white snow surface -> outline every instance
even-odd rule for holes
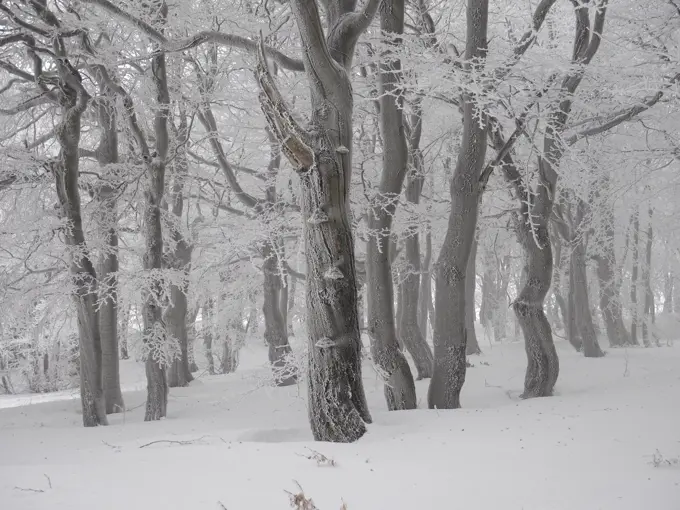
[[[520,401],[526,359],[521,342],[486,347],[483,356],[472,356],[459,410],[426,410],[427,381],[418,381],[419,411],[387,412],[381,384],[368,363],[364,369],[364,380],[374,421],[366,435],[355,444],[314,443],[308,426],[304,384],[286,388],[267,387],[264,347],[246,346],[238,373],[215,376],[202,375],[188,387],[170,390],[168,418],[159,422],[143,423],[145,392],[143,365],[128,360],[121,364],[127,412],[110,417],[110,427],[82,428],[77,393],[0,397],[0,509],[5,510],[251,510],[290,509],[288,492],[299,493],[298,483],[320,510],[374,510],[590,510],[680,510],[680,386],[680,348],[610,349],[604,359],[587,359],[559,342],[561,370],[554,397]],[[335,460],[335,466],[317,466],[312,450]]]

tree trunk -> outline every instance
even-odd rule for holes
[[[408,163],[408,154],[402,110],[404,97],[400,94],[399,75],[402,63],[393,57],[390,50],[386,50],[381,57],[380,70],[378,78],[381,95],[379,100],[380,110],[380,126],[383,143],[382,170],[379,191],[368,214],[368,227],[371,233],[368,240],[366,259],[368,315],[368,334],[371,340],[372,358],[385,382],[384,390],[389,410],[413,409],[417,407],[415,387],[410,368],[402,352],[396,330],[394,306],[395,297],[390,254],[390,238],[392,231],[392,219],[396,210],[397,201],[403,186]],[[380,19],[381,31],[398,36],[387,45],[400,45],[399,35],[403,33],[404,19],[404,0],[390,0],[390,7],[381,8]]]
[[[143,337],[147,354],[145,363],[147,382],[147,396],[145,421],[156,421],[166,416],[167,410],[168,384],[166,374],[166,365],[172,360],[168,359],[168,340],[162,317],[163,287],[159,274],[163,267],[162,201],[164,193],[166,160],[168,155],[169,139],[167,122],[170,99],[168,91],[165,58],[164,53],[152,59],[152,68],[158,103],[154,121],[156,140],[154,158],[149,153],[149,148],[145,148],[143,156],[147,164],[147,184],[145,192],[146,205],[144,213],[145,239],[144,269],[153,279],[149,288],[145,291],[143,312],[144,326]],[[167,6],[165,6],[162,15],[167,15]]]
[[[165,313],[165,320],[170,336],[179,343],[180,355],[173,359],[168,371],[168,387],[185,387],[193,380],[189,360],[189,339],[187,323],[189,280],[193,247],[190,240],[181,228],[184,206],[184,187],[188,172],[188,165],[186,147],[189,136],[189,129],[187,115],[184,107],[180,106],[180,120],[178,129],[173,126],[175,137],[174,157],[172,161],[173,181],[168,198],[171,208],[171,214],[174,222],[170,227],[174,250],[166,254],[165,261],[165,266],[174,270],[181,275],[181,283],[170,285],[170,301]]]
[[[475,238],[472,246],[467,268],[466,279],[466,301],[465,324],[467,338],[466,355],[481,354],[481,350],[477,339],[475,327],[475,319],[476,303],[475,299],[476,283],[476,260],[478,245],[477,239]]]
[[[97,308],[98,294],[98,285],[96,273],[88,253],[82,222],[79,182],[79,148],[81,132],[81,118],[87,107],[90,97],[80,83],[67,59],[63,58],[58,61],[57,69],[59,73],[60,83],[59,91],[62,108],[62,117],[56,131],[60,149],[59,156],[53,167],[57,194],[61,208],[61,213],[69,225],[63,231],[66,243],[70,248],[70,274],[75,290],[73,295],[76,305],[78,318],[80,370],[80,389],[83,423],[86,427],[90,426],[107,425],[102,368],[102,349]],[[79,89],[73,88],[77,81]]]
[[[671,270],[664,275],[664,298],[663,313],[673,313],[674,309],[673,297],[674,283],[674,274]]]
[[[290,287],[288,293],[288,299],[286,304],[287,310],[287,332],[289,337],[294,336],[293,320],[295,303],[295,297],[297,278],[293,276],[290,279]]]
[[[425,237],[425,241],[426,245],[424,258],[421,268],[422,275],[420,279],[420,283],[418,307],[418,325],[423,339],[427,344],[428,322],[428,317],[430,313],[430,309],[433,307],[432,302],[431,269],[432,245],[431,232],[428,225]]]
[[[400,317],[400,335],[415,364],[418,380],[432,377],[433,356],[429,346],[422,335],[418,323],[418,313],[420,278],[421,269],[420,262],[420,249],[418,227],[414,226],[405,234],[404,245],[407,268],[403,279],[401,296],[402,300],[402,313]],[[409,173],[408,182],[405,193],[407,201],[415,204],[419,203],[424,177],[422,173],[418,173],[418,166],[414,163],[414,170]],[[413,159],[419,158],[423,156],[417,154]]]
[[[96,197],[99,207],[96,216],[97,225],[104,236],[106,245],[99,262],[100,300],[99,321],[102,349],[102,364],[104,391],[107,414],[123,412],[124,404],[120,384],[118,317],[118,283],[119,257],[117,226],[118,220],[117,197],[120,192],[114,185],[102,184],[96,190]],[[118,164],[118,138],[115,105],[115,95],[106,85],[103,79],[99,75],[101,97],[98,103],[98,119],[100,132],[99,143],[95,152],[99,164],[103,172],[108,172],[110,178],[115,176],[106,166]]]
[[[120,359],[125,360],[129,359],[129,349],[128,345],[129,333],[129,323],[130,319],[131,305],[126,305],[123,310],[123,312],[119,314],[119,325],[120,351]],[[121,309],[119,306],[119,312]]]
[[[203,338],[203,342],[207,366],[207,370],[210,375],[215,375],[215,367],[213,351],[213,333],[214,311],[214,301],[211,297],[206,303],[203,308],[202,324],[201,331]]]
[[[265,320],[265,328],[264,337],[269,349],[268,356],[273,372],[275,381],[278,386],[288,386],[296,383],[297,375],[292,371],[294,367],[287,365],[287,358],[291,352],[287,334],[287,327],[284,316],[281,312],[282,279],[279,273],[279,266],[275,250],[272,244],[267,241],[262,248],[264,281],[263,292],[264,297],[263,312]]]
[[[572,252],[570,272],[570,299],[575,306],[573,314],[579,331],[583,350],[585,357],[602,357],[604,354],[599,345],[589,304],[586,261],[586,251],[585,242],[580,238],[576,242]]]
[[[653,241],[653,224],[652,226],[653,211],[650,204],[648,211],[649,224],[647,230],[646,241],[645,262],[643,266],[642,278],[645,291],[644,312],[642,327],[642,334],[644,346],[647,347],[651,346],[650,336],[649,332],[654,321],[654,299],[651,287],[651,264]]]
[[[610,180],[607,174],[601,184],[601,197],[605,202],[600,211],[603,224],[604,236],[601,255],[596,257],[596,267],[599,285],[599,307],[604,321],[608,339],[611,347],[616,347],[630,344],[631,340],[624,323],[621,300],[620,281],[617,272],[616,254],[614,241],[615,229],[613,208],[609,202],[607,193],[610,189]]]
[[[487,133],[484,119],[479,119],[480,113],[473,97],[466,96],[463,105],[463,134],[457,162],[450,184],[451,209],[447,231],[435,270],[436,278],[434,334],[434,369],[428,393],[428,404],[430,408],[449,409],[460,407],[460,393],[465,380],[467,335],[465,322],[466,308],[466,274],[476,230],[479,204],[482,191],[479,180],[485,161]],[[467,0],[467,38],[465,56],[468,66],[476,66],[485,55],[487,46],[488,0]]]
[[[639,212],[637,208],[633,215],[632,265],[631,281],[630,286],[631,315],[632,319],[631,326],[631,345],[639,345],[638,334],[639,307],[637,298],[639,262]]]

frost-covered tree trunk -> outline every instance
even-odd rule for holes
[[[434,334],[434,369],[428,393],[428,404],[430,408],[450,409],[460,407],[460,393],[465,380],[466,366],[466,274],[477,225],[479,199],[481,191],[480,178],[485,161],[487,132],[474,97],[467,92],[463,105],[463,134],[457,162],[450,184],[451,208],[447,232],[435,269],[436,280]],[[488,0],[467,0],[467,35],[465,56],[467,68],[473,70],[485,56],[487,47]]]
[[[431,377],[433,365],[433,357],[432,352],[423,335],[418,323],[418,312],[421,271],[419,232],[418,225],[412,227],[405,233],[404,244],[405,256],[407,265],[402,285],[401,297],[402,301],[402,312],[400,318],[400,335],[415,364],[418,379]],[[412,153],[413,167],[409,173],[405,193],[406,200],[414,204],[419,204],[424,178],[422,171],[422,155],[419,148],[420,130],[421,120],[418,116],[412,124],[411,129],[410,144]]]
[[[201,332],[202,333],[204,350],[207,364],[207,370],[210,375],[215,375],[215,367],[213,349],[213,332],[214,310],[214,301],[212,298],[207,300],[206,304],[203,306]]]
[[[307,274],[306,282],[307,314],[309,345],[309,415],[312,431],[316,440],[340,442],[350,442],[359,439],[366,431],[365,423],[371,421],[361,378],[361,342],[357,314],[357,284],[354,244],[349,217],[349,194],[351,175],[353,97],[349,74],[356,41],[370,23],[378,5],[378,1],[370,0],[362,11],[354,12],[353,2],[327,3],[328,35],[326,40],[315,0],[293,0],[290,4],[301,35],[304,66],[310,88],[312,112],[310,130],[302,129],[290,114],[268,70],[262,44],[259,51],[258,68],[262,107],[269,124],[284,153],[300,176]]]
[[[119,329],[118,327],[120,343],[120,359],[125,360],[129,359],[129,349],[128,345],[129,337],[129,325],[131,309],[131,305],[127,305],[122,308],[119,305]]]
[[[599,345],[593,319],[590,308],[589,303],[586,261],[586,247],[584,241],[578,240],[575,244],[571,256],[570,279],[570,303],[573,299],[574,311],[574,316],[580,335],[582,343],[582,347],[585,357],[598,357],[605,356]]]
[[[671,271],[667,271],[664,276],[664,298],[663,313],[673,313],[674,311],[673,293],[674,289],[674,273]]]
[[[65,55],[63,41],[56,39],[54,45],[59,57],[56,63],[59,80],[59,91],[62,115],[56,130],[56,135],[60,151],[53,168],[56,184],[56,189],[63,216],[68,223],[63,232],[70,254],[70,273],[74,288],[74,295],[78,317],[80,372],[80,388],[83,422],[84,426],[107,425],[102,366],[102,348],[97,307],[98,295],[97,275],[89,255],[84,233],[79,185],[79,148],[81,133],[81,119],[86,110],[90,97],[82,85],[79,77]]]
[[[466,355],[481,354],[481,350],[477,339],[475,327],[476,304],[475,300],[476,282],[476,263],[478,242],[475,237],[471,250],[467,268],[466,279],[466,299],[465,326],[467,338],[466,351]]]
[[[599,187],[599,195],[607,200],[599,210],[603,227],[602,253],[595,257],[600,296],[599,303],[600,310],[604,321],[609,343],[612,347],[627,345],[631,342],[630,337],[623,321],[623,317],[621,297],[621,284],[617,272],[616,253],[614,239],[615,232],[614,213],[612,205],[607,199],[610,188],[610,177],[606,173]]]
[[[645,259],[642,272],[642,284],[645,290],[644,309],[644,313],[642,323],[642,333],[643,343],[645,347],[649,347],[651,344],[649,332],[654,321],[654,299],[651,287],[651,265],[653,241],[653,227],[652,223],[653,215],[653,210],[650,203],[648,211],[648,227],[646,233],[646,238]]]
[[[396,330],[394,306],[395,296],[389,247],[392,228],[392,221],[403,186],[408,164],[408,155],[403,114],[403,100],[400,92],[399,75],[401,71],[401,62],[387,49],[381,56],[378,79],[380,91],[380,126],[383,143],[382,161],[383,165],[378,193],[368,214],[368,226],[370,233],[366,250],[367,300],[367,327],[373,360],[384,379],[384,390],[389,410],[415,409],[417,405],[414,381],[407,361],[402,352]],[[380,29],[391,38],[387,48],[399,44],[400,39],[393,39],[403,33],[404,19],[404,0],[383,0],[385,5],[380,14]]]
[[[151,70],[156,91],[157,109],[154,117],[155,145],[154,155],[150,154],[148,147],[142,147],[142,155],[147,164],[147,182],[145,193],[144,223],[145,227],[145,251],[143,259],[144,270],[151,276],[152,283],[145,293],[143,315],[144,326],[143,335],[148,353],[145,363],[147,382],[147,396],[145,421],[158,420],[166,416],[167,410],[168,385],[166,372],[168,340],[166,330],[163,324],[161,272],[163,265],[162,203],[165,185],[165,172],[169,146],[168,111],[170,100],[167,81],[165,55],[161,54],[152,59]],[[163,2],[160,14],[164,19],[167,14],[167,5]]]
[[[104,392],[107,414],[122,412],[125,408],[120,386],[118,313],[119,309],[118,286],[119,255],[117,226],[118,220],[117,198],[120,192],[114,184],[106,182],[97,185],[95,189],[95,198],[98,204],[96,223],[105,241],[105,247],[100,258],[98,267],[100,304],[99,309],[99,325],[102,349],[102,365]],[[101,94],[97,105],[98,125],[100,131],[99,142],[94,154],[102,170],[106,173],[108,165],[115,165],[119,163],[118,148],[117,117],[115,107],[115,95],[106,84],[101,74],[96,73]],[[113,179],[115,175],[109,168],[107,179]]]
[[[194,379],[190,369],[189,356],[189,337],[187,320],[188,306],[187,296],[189,288],[189,276],[193,246],[182,231],[180,225],[183,217],[185,181],[188,175],[188,165],[186,147],[189,135],[189,129],[186,111],[180,106],[179,123],[178,129],[173,127],[175,142],[174,155],[171,167],[173,171],[172,176],[173,180],[168,199],[173,220],[170,233],[172,249],[165,254],[165,266],[178,272],[181,278],[180,284],[172,283],[170,287],[170,299],[164,317],[169,335],[179,343],[180,355],[174,358],[168,369],[168,387],[185,387]]]
[[[632,264],[630,288],[631,326],[631,345],[639,345],[638,334],[639,308],[638,302],[639,270],[639,234],[640,230],[639,211],[637,207],[633,214],[632,227],[633,231],[632,242]]]
[[[263,265],[264,281],[263,294],[264,298],[263,311],[265,322],[264,338],[268,346],[268,355],[277,386],[287,386],[295,383],[297,379],[295,373],[289,373],[289,368],[286,367],[286,359],[291,351],[288,341],[287,327],[285,317],[281,310],[282,279],[280,273],[280,267],[275,250],[271,242],[266,241],[261,248],[262,257],[264,261]]]
[[[431,274],[432,242],[432,238],[429,224],[426,228],[425,241],[425,252],[421,268],[421,273],[418,306],[418,324],[423,340],[427,342],[428,324],[428,317],[432,317],[431,310],[433,308],[432,297]]]

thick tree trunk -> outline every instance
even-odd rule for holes
[[[104,392],[107,414],[123,412],[124,404],[120,384],[118,317],[118,235],[116,230],[117,220],[117,189],[104,185],[97,190],[97,198],[100,208],[97,217],[99,228],[105,233],[106,247],[99,264],[100,297],[99,320],[102,348],[102,363]],[[108,164],[118,164],[117,136],[114,109],[115,105],[102,100],[99,109],[100,126],[102,133],[97,153],[99,163],[104,169]]]
[[[418,227],[416,226],[406,232],[404,241],[405,255],[407,267],[403,281],[401,295],[402,301],[402,312],[400,318],[400,335],[415,364],[417,375],[417,379],[430,378],[432,374],[433,362],[433,354],[422,335],[418,323],[418,308],[421,266],[420,265],[420,249]],[[406,191],[406,199],[413,204],[418,204],[420,197],[424,177],[421,173],[415,174],[419,169],[416,164],[413,171],[409,173]]]
[[[263,292],[264,297],[263,312],[265,320],[265,328],[264,337],[269,349],[268,353],[269,359],[274,375],[275,381],[278,386],[288,386],[296,383],[297,377],[293,367],[287,365],[287,358],[292,351],[288,342],[287,327],[284,316],[281,312],[282,279],[279,273],[279,266],[274,248],[270,242],[265,242],[262,248],[264,281]]]
[[[466,366],[466,273],[476,230],[480,195],[483,191],[479,181],[485,161],[487,133],[484,119],[479,118],[480,113],[473,97],[464,97],[463,112],[463,134],[457,162],[450,185],[451,205],[448,228],[435,270],[436,278],[434,334],[434,369],[428,393],[428,404],[430,408],[450,409],[460,407],[460,393],[465,380]],[[465,56],[468,66],[479,65],[479,60],[485,57],[487,45],[488,0],[467,0],[467,38]]]
[[[70,274],[74,287],[74,295],[78,317],[80,372],[80,388],[83,423],[85,427],[107,425],[102,370],[102,349],[97,308],[98,294],[97,274],[89,257],[83,229],[79,188],[79,147],[81,131],[81,118],[85,111],[89,100],[87,93],[73,74],[71,65],[64,57],[58,64],[62,110],[62,117],[56,131],[60,149],[59,157],[53,168],[56,182],[56,189],[63,217],[68,221],[68,227],[63,230],[66,243],[70,248]],[[77,80],[79,89],[73,88]]]
[[[408,163],[408,154],[402,110],[403,102],[399,87],[401,64],[388,50],[382,54],[378,80],[381,93],[380,100],[380,128],[383,141],[382,170],[379,192],[374,205],[368,215],[368,226],[371,233],[367,245],[366,263],[368,315],[368,334],[371,340],[371,351],[373,359],[384,379],[384,390],[389,410],[415,409],[417,405],[414,381],[407,361],[402,352],[396,329],[394,306],[395,297],[390,254],[390,240],[393,216],[396,210],[397,200],[402,190]],[[390,0],[390,8],[381,9],[380,24],[383,31],[397,36],[403,33],[404,17],[404,0]],[[393,39],[389,44],[398,45],[401,39]]]
[[[152,68],[158,103],[154,121],[156,140],[154,157],[145,149],[144,159],[147,163],[147,184],[145,192],[146,203],[144,212],[145,240],[144,269],[153,279],[149,289],[145,291],[143,314],[144,324],[143,338],[145,343],[147,354],[145,362],[147,382],[147,396],[145,421],[156,421],[166,416],[167,408],[168,386],[165,368],[170,361],[167,355],[168,342],[166,329],[163,324],[162,307],[163,286],[159,274],[163,267],[162,201],[164,196],[166,162],[168,153],[169,139],[167,122],[168,118],[168,106],[170,101],[167,83],[165,56],[161,54],[152,60]]]
[[[472,246],[467,268],[466,281],[466,301],[465,324],[467,338],[466,355],[481,354],[481,350],[477,339],[475,327],[475,317],[476,303],[475,299],[476,283],[476,261],[478,242],[475,237]]]
[[[632,319],[631,324],[631,345],[639,345],[638,334],[639,306],[637,296],[638,292],[639,252],[639,234],[640,230],[639,219],[639,212],[637,209],[633,214],[632,226],[633,224],[632,257],[632,269],[630,287],[631,315]]]

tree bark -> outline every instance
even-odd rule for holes
[[[165,417],[167,412],[168,385],[165,366],[170,362],[167,355],[168,339],[162,316],[163,290],[160,273],[163,267],[162,201],[164,193],[166,164],[169,144],[168,121],[168,111],[170,100],[167,83],[165,55],[161,53],[152,59],[152,71],[157,97],[157,108],[154,120],[156,150],[152,158],[147,146],[142,149],[144,159],[147,163],[147,184],[145,192],[146,204],[144,214],[145,236],[145,253],[143,259],[143,267],[152,279],[150,288],[145,291],[143,313],[144,325],[143,338],[148,351],[145,362],[147,382],[147,396],[145,421],[154,421]],[[167,7],[164,3],[161,14],[164,18],[167,14]]]
[[[356,42],[370,22],[378,3],[370,0],[362,12],[353,12],[351,3],[330,4],[328,42],[324,38],[317,3],[313,0],[295,0],[290,4],[301,35],[305,71],[309,81],[312,107],[311,124],[315,129],[304,131],[288,112],[268,70],[262,43],[258,57],[258,78],[262,92],[260,99],[265,116],[283,151],[300,176],[307,274],[306,283],[307,315],[309,346],[309,417],[314,439],[322,441],[345,442],[357,441],[366,431],[365,423],[371,422],[361,377],[361,340],[357,315],[357,284],[354,245],[349,218],[349,193],[351,177],[352,123],[353,101],[349,72]]]
[[[214,311],[214,301],[211,297],[206,303],[203,308],[203,317],[201,331],[203,338],[203,342],[207,366],[207,370],[210,375],[215,375],[215,367],[213,349],[213,333]]]
[[[119,190],[109,184],[101,184],[96,188],[95,196],[99,206],[96,222],[105,239],[105,247],[99,262],[100,300],[99,321],[102,349],[102,366],[105,402],[107,414],[123,412],[124,404],[120,384],[118,314],[119,305],[118,286],[119,255],[117,225],[117,197]],[[98,75],[101,95],[97,109],[100,134],[98,147],[95,152],[99,165],[105,173],[108,165],[115,165],[119,163],[118,150],[117,115],[115,109],[115,95],[106,84],[102,77]]]
[[[602,190],[600,196],[605,202],[599,211],[603,222],[603,237],[602,254],[596,257],[596,264],[600,295],[599,304],[606,330],[610,346],[615,347],[628,345],[632,342],[623,321],[623,316],[621,300],[620,281],[617,272],[616,254],[614,240],[615,230],[613,206],[607,201],[610,180],[607,174],[600,187]]]
[[[639,308],[637,294],[639,282],[638,280],[639,264],[639,234],[640,230],[639,211],[636,207],[633,217],[632,264],[632,268],[630,288],[631,314],[632,319],[631,324],[631,345],[639,345],[638,334]]]
[[[483,191],[480,185],[480,179],[485,160],[487,137],[486,127],[473,98],[468,95],[463,99],[463,134],[457,162],[450,185],[451,205],[448,228],[435,270],[436,278],[434,334],[434,369],[428,393],[428,404],[430,408],[450,409],[460,407],[460,393],[465,380],[467,335],[465,322],[466,308],[466,273],[476,229],[480,195]],[[485,58],[487,46],[488,0],[467,0],[467,37],[465,57],[470,68],[479,65],[479,60]]]
[[[467,268],[466,279],[466,301],[465,324],[467,338],[466,351],[466,355],[481,354],[481,349],[478,342],[475,327],[476,304],[475,300],[476,282],[476,261],[478,245],[476,237],[473,242]]]
[[[430,314],[430,309],[433,308],[432,299],[431,272],[432,245],[431,232],[428,224],[425,236],[425,253],[421,267],[422,275],[420,279],[420,283],[418,307],[418,325],[423,339],[427,344],[428,322],[428,317]]]
[[[665,273],[664,278],[664,298],[663,313],[673,313],[674,309],[673,297],[674,285],[674,273],[671,271]]]
[[[170,228],[170,234],[174,249],[166,254],[165,261],[165,266],[178,272],[181,276],[181,283],[170,285],[170,301],[165,312],[165,322],[168,328],[168,333],[179,343],[180,351],[180,356],[173,359],[168,371],[168,387],[185,387],[193,380],[189,360],[189,339],[187,323],[189,280],[193,247],[192,243],[182,231],[180,227],[183,215],[185,181],[188,175],[188,165],[186,147],[189,136],[189,129],[187,115],[184,108],[180,107],[180,120],[178,129],[173,128],[175,132],[175,143],[174,156],[172,164],[173,174],[173,181],[168,198],[171,208],[171,214],[174,221]]]
[[[80,372],[80,389],[83,423],[85,427],[103,425],[107,425],[102,368],[102,349],[97,308],[98,294],[97,276],[88,252],[82,223],[81,202],[79,188],[79,148],[81,133],[81,119],[86,110],[90,98],[75,74],[75,70],[65,56],[57,61],[60,84],[59,91],[62,108],[62,116],[56,131],[60,149],[59,156],[53,168],[56,182],[56,189],[63,217],[68,221],[68,227],[64,229],[64,235],[70,254],[70,274],[74,287],[74,295],[78,317]]]
[[[418,226],[414,226],[406,232],[404,242],[405,255],[407,267],[402,285],[402,313],[400,319],[400,335],[415,364],[418,380],[431,377],[433,365],[433,356],[429,346],[422,335],[418,322],[419,291],[421,275],[419,232]],[[419,154],[414,156],[414,167],[408,176],[408,181],[405,194],[407,201],[417,205],[420,200],[424,176],[415,160],[423,157]]]
[[[653,210],[650,203],[648,211],[648,228],[646,234],[646,241],[645,260],[642,273],[642,279],[645,291],[644,310],[642,325],[642,331],[643,343],[645,347],[651,346],[650,336],[649,332],[654,321],[654,302],[653,293],[651,287],[651,264],[653,241],[653,227],[652,222],[653,214]]]
[[[585,242],[579,239],[576,242],[571,255],[570,282],[570,302],[573,298],[573,303],[575,307],[573,314],[579,331],[585,357],[602,357],[604,354],[599,345],[593,319],[590,308],[589,303],[586,262],[586,251]]]
[[[265,321],[264,337],[268,347],[268,356],[274,375],[275,381],[278,386],[288,386],[296,383],[297,377],[294,372],[289,372],[292,368],[287,365],[287,357],[292,353],[288,340],[286,321],[280,307],[282,303],[282,282],[276,252],[270,242],[266,241],[262,248],[264,281],[263,292],[264,297],[263,310]]]
[[[380,91],[380,126],[383,143],[382,170],[378,194],[368,215],[369,235],[366,258],[368,318],[368,332],[373,360],[384,380],[384,392],[389,410],[415,409],[417,405],[414,381],[407,361],[402,352],[396,329],[394,306],[395,297],[390,254],[390,237],[392,233],[392,221],[404,182],[408,163],[408,154],[402,110],[403,102],[399,83],[400,61],[394,58],[389,49],[382,54],[378,79]],[[403,33],[404,17],[404,0],[384,0],[389,3],[381,10],[380,25],[383,32],[397,37],[387,47],[400,44],[399,35]]]

